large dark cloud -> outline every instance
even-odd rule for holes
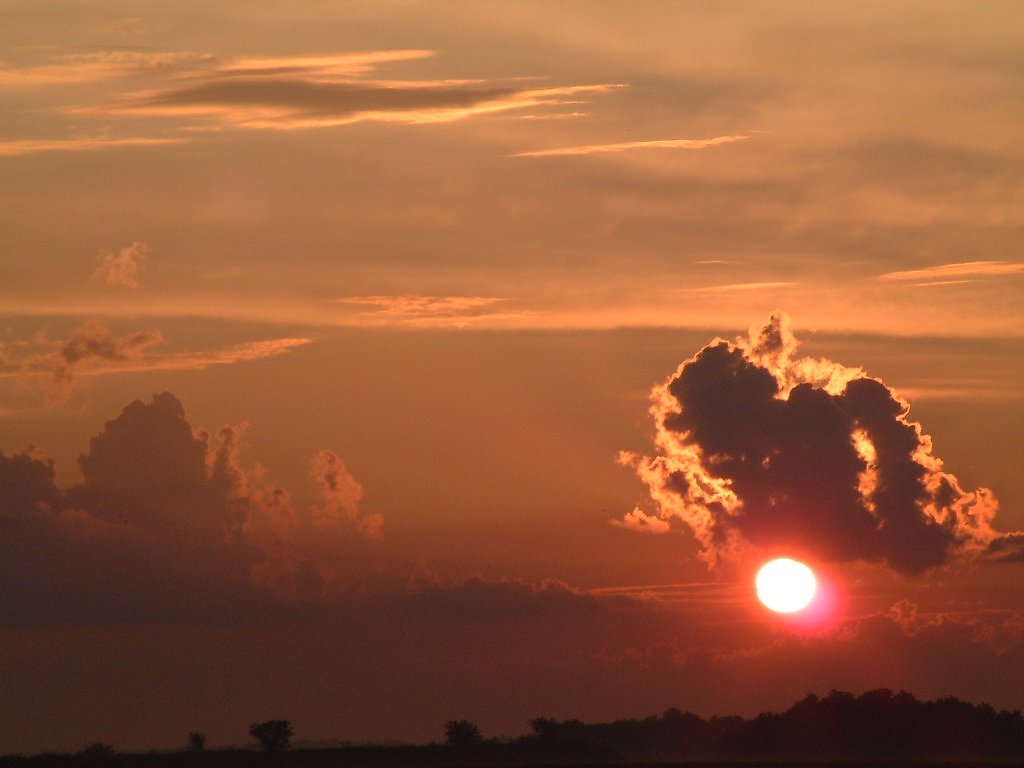
[[[238,452],[245,425],[224,426],[214,436],[188,423],[182,403],[166,391],[147,402],[134,401],[90,440],[89,450],[79,458],[83,481],[67,489],[57,487],[53,464],[34,449],[0,459],[0,623],[27,624],[118,622],[139,620],[225,622],[291,614],[337,596],[367,565],[367,536],[379,535],[382,518],[359,511],[359,486],[336,453],[321,450],[313,459],[311,477],[322,485],[322,505],[307,510],[295,509],[288,489],[265,484],[239,462]]]
[[[220,106],[268,106],[297,110],[310,115],[346,115],[370,111],[396,111],[466,107],[509,97],[517,92],[507,88],[478,89],[405,87],[353,82],[333,83],[291,79],[234,79],[204,83],[160,93],[140,100],[136,106],[142,107],[215,105]]]
[[[983,553],[1010,558],[1018,539],[991,529],[998,502],[987,488],[967,493],[931,452],[931,440],[909,416],[909,405],[881,381],[831,361],[793,358],[797,346],[784,314],[775,314],[766,326],[734,342],[717,339],[684,364],[653,393],[658,453],[655,457],[626,456],[649,487],[657,506],[656,517],[637,509],[626,518],[626,525],[665,530],[665,522],[682,521],[695,533],[709,562],[740,557],[749,549],[796,552],[836,562],[859,560],[881,562],[903,573],[917,573],[957,557]]]

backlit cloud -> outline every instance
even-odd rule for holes
[[[793,552],[834,562],[861,560],[885,563],[899,572],[916,573],[960,557],[1009,557],[1020,543],[1019,534],[1000,534],[991,527],[999,505],[989,489],[967,492],[932,452],[931,440],[909,416],[909,404],[879,380],[827,359],[795,358],[797,343],[789,328],[788,316],[775,314],[765,327],[735,341],[715,340],[682,364],[667,381],[653,390],[651,411],[657,429],[655,457],[624,454],[621,461],[634,467],[651,492],[657,520],[685,525],[697,539],[709,564],[743,557],[751,552]],[[630,513],[622,524],[653,530],[647,513]]]
[[[512,154],[511,157],[537,157],[574,156],[607,153],[617,153],[640,149],[701,149],[749,139],[747,135],[728,135],[705,139],[676,139],[637,141],[615,143],[583,145],[540,150],[525,151]]]

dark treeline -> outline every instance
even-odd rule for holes
[[[1000,760],[1024,760],[1024,718],[1019,711],[998,711],[986,704],[974,705],[950,697],[923,703],[907,692],[895,693],[882,689],[856,696],[835,690],[823,698],[811,694],[783,713],[765,713],[749,720],[738,717],[713,717],[708,720],[671,708],[661,716],[603,724],[588,724],[575,720],[560,722],[543,718],[531,722],[536,740],[565,744],[584,743],[609,749],[629,758],[649,760],[859,760],[867,759]]]
[[[782,713],[765,713],[749,720],[737,716],[704,718],[675,709],[643,719],[590,724],[575,720],[534,719],[529,735],[506,741],[483,738],[478,728],[468,721],[448,721],[448,743],[417,746],[367,746],[317,749],[269,750],[205,750],[197,734],[190,734],[191,749],[176,753],[119,754],[109,745],[97,744],[77,754],[0,757],[0,768],[175,768],[187,766],[216,766],[220,768],[291,765],[297,768],[442,768],[446,766],[609,765],[634,762],[738,764],[742,763],[781,764],[796,760],[806,767],[843,761],[848,765],[877,765],[879,761],[912,761],[919,768],[927,764],[1017,762],[1024,765],[1024,718],[1019,711],[997,711],[987,704],[975,705],[950,697],[924,702],[905,692],[896,693],[882,689],[858,695],[835,691],[822,698],[811,694]]]

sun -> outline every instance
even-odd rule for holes
[[[817,590],[817,581],[812,570],[805,564],[789,558],[780,558],[768,562],[759,570],[755,579],[755,585],[758,598],[770,610],[780,613],[794,613],[807,607],[813,599]]]

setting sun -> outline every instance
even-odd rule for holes
[[[813,572],[806,564],[787,558],[780,558],[771,561],[762,566],[755,579],[756,592],[760,601],[770,610],[780,613],[794,613],[807,607],[814,598],[817,588],[817,581]]]

